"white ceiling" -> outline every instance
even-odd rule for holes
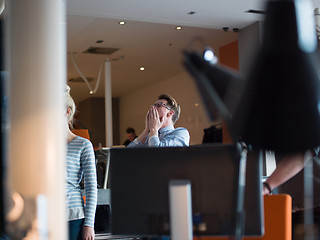
[[[68,79],[79,77],[71,61],[70,53],[73,52],[80,70],[86,77],[97,78],[101,63],[107,58],[111,61],[112,71],[112,93],[113,97],[119,97],[142,87],[178,74],[184,71],[181,51],[186,48],[192,39],[197,36],[201,36],[210,45],[215,49],[237,39],[237,34],[231,30],[224,32],[222,27],[236,28],[241,29],[255,22],[263,19],[264,15],[248,13],[245,12],[250,9],[257,10],[265,10],[265,0],[259,0],[122,0],[67,0],[67,38],[68,60]],[[72,89],[72,94],[77,102],[90,97],[88,88],[83,81],[78,83],[69,83]],[[90,47],[98,47],[119,48],[119,50],[110,55],[82,53]],[[98,91],[94,96],[104,96],[103,78]],[[121,20],[125,20],[127,24],[122,26],[117,23]],[[174,30],[178,24],[184,28],[180,31]],[[144,66],[146,71],[140,71],[139,66]],[[96,43],[97,40],[104,40],[101,44]],[[192,11],[196,13],[192,15],[187,14]],[[90,84],[94,87],[95,81]]]

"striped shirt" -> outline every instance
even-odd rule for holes
[[[68,220],[75,220],[85,218],[84,226],[94,227],[94,222],[97,200],[97,183],[96,172],[95,159],[94,154],[93,147],[90,141],[82,137],[76,136],[77,137],[67,144],[67,166],[66,164],[67,174],[66,178],[67,186],[67,206]],[[80,183],[84,176],[84,183],[85,187],[84,192],[86,199],[86,203],[85,205],[81,194]]]

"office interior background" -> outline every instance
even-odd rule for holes
[[[196,3],[177,1],[159,4],[141,1],[136,2],[122,1],[118,3],[104,4],[97,2],[89,4],[84,1],[67,1],[68,11],[67,23],[68,73],[68,83],[71,88],[71,93],[78,105],[80,126],[89,129],[94,146],[105,145],[105,112],[104,105],[105,85],[103,68],[100,84],[95,94],[90,95],[89,90],[74,65],[88,78],[93,89],[96,84],[100,67],[105,59],[109,59],[111,66],[113,126],[113,145],[118,145],[123,143],[126,137],[125,131],[127,127],[135,127],[137,135],[143,130],[145,116],[149,106],[155,102],[158,95],[165,93],[172,95],[181,105],[181,116],[175,125],[185,127],[190,131],[191,139],[191,144],[201,144],[204,133],[203,129],[222,122],[218,119],[213,122],[209,120],[193,80],[183,65],[183,50],[192,48],[199,49],[207,46],[213,48],[219,59],[220,63],[237,71],[244,71],[259,45],[261,28],[261,22],[264,18],[264,14],[249,12],[253,10],[264,11],[264,2],[258,1],[249,1],[242,4],[230,1],[222,3],[218,2],[201,1]],[[104,51],[111,54],[98,54]],[[139,69],[144,66],[143,72]],[[122,20],[125,24],[119,24]]]
[[[27,197],[33,198],[41,193],[48,196],[49,229],[61,229],[62,235],[52,235],[52,239],[63,239],[64,226],[55,223],[53,218],[62,219],[61,215],[55,216],[52,202],[61,204],[56,209],[63,208],[63,198],[57,198],[58,192],[47,192],[59,185],[59,191],[63,194],[63,164],[55,163],[56,159],[63,159],[64,149],[62,142],[58,143],[60,150],[58,156],[52,153],[54,149],[50,148],[63,134],[59,129],[63,119],[56,119],[54,114],[60,114],[63,104],[63,94],[58,93],[66,82],[71,86],[71,93],[78,106],[79,127],[89,129],[94,146],[107,146],[106,137],[105,112],[111,105],[105,107],[105,84],[106,72],[103,68],[97,92],[91,95],[88,88],[76,70],[72,58],[72,54],[79,69],[94,89],[98,77],[100,67],[107,58],[111,66],[111,95],[106,96],[112,100],[112,145],[120,145],[125,139],[125,131],[127,127],[134,127],[138,135],[143,130],[146,111],[161,93],[171,94],[180,103],[182,110],[180,119],[176,125],[186,127],[190,132],[192,144],[201,144],[205,128],[221,122],[220,118],[215,122],[209,121],[205,109],[192,78],[183,67],[182,50],[187,48],[209,46],[213,48],[217,55],[220,63],[245,74],[260,45],[264,17],[265,1],[252,0],[243,2],[229,0],[224,2],[207,0],[195,1],[164,1],[158,2],[121,0],[123,1],[77,0],[57,1],[57,7],[53,2],[42,4],[35,0],[32,5],[13,0],[11,4],[12,11],[3,22],[9,22],[12,33],[8,34],[15,39],[12,43],[22,54],[18,54],[13,50],[6,52],[13,69],[23,68],[28,59],[28,48],[35,50],[37,46],[29,45],[31,41],[49,34],[52,41],[38,48],[39,55],[53,54],[52,51],[62,51],[64,56],[59,56],[62,61],[56,69],[46,71],[40,66],[31,68],[41,75],[34,78],[33,74],[13,73],[10,88],[17,91],[10,96],[12,101],[9,110],[13,112],[11,127],[20,126],[19,117],[37,100],[23,103],[24,99],[33,95],[41,99],[47,99],[51,94],[50,89],[55,95],[43,103],[50,105],[56,98],[61,109],[54,108],[49,117],[40,119],[35,129],[33,124],[21,126],[25,129],[32,125],[25,133],[19,127],[14,134],[10,134],[10,146],[20,146],[21,152],[18,156],[12,148],[8,151],[9,167],[21,170],[11,173],[13,188]],[[61,21],[65,28],[65,35],[45,21],[50,14],[56,10],[62,17],[50,21]],[[27,21],[18,29],[24,16],[28,19],[32,14],[44,22],[40,28],[30,28]],[[44,129],[49,132],[42,136],[45,143],[28,141],[28,136],[36,135]],[[320,0],[313,0],[314,8],[320,6]],[[26,41],[16,42],[17,36]],[[17,65],[12,66],[17,59],[21,59]],[[46,179],[40,186],[39,179]],[[16,141],[19,130],[20,141]],[[27,159],[27,161],[15,160],[10,159]],[[54,141],[48,140],[48,134]],[[203,40],[194,41],[196,37]],[[16,114],[20,108],[21,115]],[[93,52],[106,51],[99,54]],[[61,179],[53,183],[53,179]],[[30,149],[30,155],[25,149]],[[65,39],[66,45],[61,44]]]

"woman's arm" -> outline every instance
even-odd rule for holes
[[[274,172],[270,175],[266,181],[267,184],[263,186],[263,194],[270,194],[270,189],[269,191],[268,186],[269,184],[271,190],[279,186],[294,176],[298,173],[303,169],[306,162],[305,158],[306,159],[309,159],[313,156],[308,156],[302,153],[297,153],[299,154],[286,155],[280,162]]]
[[[85,192],[86,197],[85,214],[85,218],[83,231],[83,235],[84,239],[94,239],[94,223],[97,201],[97,182],[96,171],[95,158],[94,154],[93,147],[90,141],[86,141],[84,144],[84,149],[81,155],[81,163],[83,171]]]

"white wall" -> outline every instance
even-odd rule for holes
[[[239,71],[244,74],[247,74],[251,69],[252,64],[255,59],[256,56],[261,45],[262,34],[264,23],[265,22],[256,22],[244,28],[240,30],[238,34],[238,38],[239,66]]]
[[[146,114],[148,109],[153,103],[157,101],[157,98],[160,94],[165,93],[170,95],[175,98],[181,107],[181,114],[179,120],[176,122],[175,127],[184,127],[188,129],[191,137],[190,144],[201,144],[203,136],[203,129],[211,126],[214,122],[210,122],[205,112],[204,106],[201,101],[199,94],[192,78],[186,71],[180,74],[152,85],[131,93],[120,98],[120,143],[124,142],[126,138],[126,133],[125,132],[127,127],[134,127],[138,136],[144,128]],[[194,105],[198,103],[198,108]]]

